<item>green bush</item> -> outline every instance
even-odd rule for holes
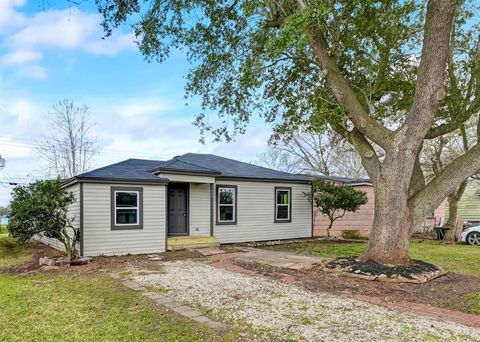
[[[0,234],[8,234],[7,226],[5,225],[0,225]]]
[[[341,236],[346,239],[367,239],[367,238],[362,236],[359,230],[344,230],[343,232],[342,230]]]

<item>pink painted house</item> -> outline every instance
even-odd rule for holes
[[[358,190],[365,192],[368,198],[368,202],[364,205],[355,213],[347,212],[343,218],[335,221],[333,226],[330,232],[332,237],[341,237],[343,232],[347,230],[357,230],[363,237],[368,237],[373,224],[374,210],[374,192],[373,187],[369,179],[355,179],[343,177],[324,177],[324,179],[333,181],[337,184],[341,184],[351,186]],[[445,216],[445,207],[443,203],[433,214],[432,212],[416,230],[422,232],[430,230],[434,227],[442,224]],[[322,214],[314,206],[313,211],[313,236],[318,237],[327,236],[327,228],[329,224],[328,218]]]

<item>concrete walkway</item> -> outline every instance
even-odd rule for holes
[[[271,250],[246,247],[241,247],[242,252],[234,253],[233,259],[247,263],[252,262],[268,266],[284,268],[296,270],[308,270],[316,266],[324,263],[326,259],[310,256],[295,255],[290,252],[275,251]],[[218,248],[210,248],[207,250],[197,249],[198,252],[207,256],[211,256],[226,253]]]

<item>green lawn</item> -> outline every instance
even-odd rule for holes
[[[480,276],[480,268],[478,262],[480,259],[480,247],[457,244],[444,244],[432,241],[412,241],[410,245],[410,257],[435,264],[453,272],[461,273]],[[326,243],[322,241],[314,241],[316,242],[297,243],[272,247],[278,249],[292,249],[299,254],[308,254],[323,257],[352,256],[361,254],[367,243]]]
[[[83,275],[73,270],[74,274],[41,273],[37,275],[17,276],[0,272],[0,320],[2,328],[0,330],[0,341],[130,341],[232,341],[238,338],[235,332],[231,332],[226,336],[222,336],[216,331],[167,311],[157,306],[139,294],[126,288],[117,281],[103,274]],[[18,264],[29,259],[28,251],[15,245],[10,238],[0,237],[0,261],[3,266]]]
[[[29,260],[31,256],[26,248],[18,245],[13,239],[5,235],[1,236],[0,234],[0,271],[5,268],[14,266],[19,265]]]

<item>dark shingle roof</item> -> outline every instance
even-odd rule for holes
[[[149,172],[153,168],[164,162],[159,161],[136,159],[129,159],[124,161],[96,169],[76,176],[77,179],[104,179],[127,180],[162,182],[168,181],[167,179],[163,179]]]
[[[235,178],[258,179],[309,182],[311,179],[304,175],[298,175],[274,170],[210,154],[202,154],[189,153],[175,157],[167,161],[159,161],[136,159],[130,159],[90,171],[79,175],[63,183],[68,185],[73,180],[120,180],[125,181],[168,182],[168,178],[161,178],[153,173],[170,172],[184,172],[210,174],[220,177]]]
[[[260,179],[281,180],[304,181],[309,181],[309,179],[302,175],[292,174],[263,167],[231,159],[209,154],[204,154],[188,153],[174,158],[178,160],[218,171],[220,173],[219,177],[244,178]]]

